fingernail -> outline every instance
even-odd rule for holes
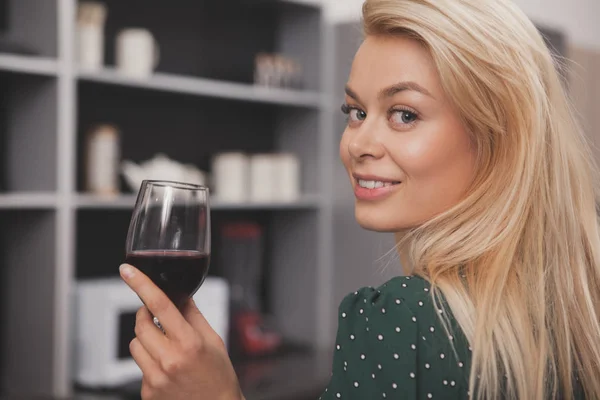
[[[126,279],[130,279],[134,274],[134,269],[130,266],[126,264],[122,264],[119,268],[121,275]]]

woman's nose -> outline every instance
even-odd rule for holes
[[[385,152],[384,147],[373,132],[372,130],[366,129],[362,129],[354,133],[354,134],[348,145],[348,150],[351,157],[357,161],[362,161],[368,159],[377,159],[382,158]]]

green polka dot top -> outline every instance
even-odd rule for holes
[[[413,277],[396,277],[378,289],[364,288],[346,297],[339,307],[339,325],[334,353],[332,380],[320,399],[327,400],[347,399],[358,400],[392,399],[468,399],[468,384],[471,353],[468,343],[454,319],[449,314],[450,332],[446,332],[437,314],[450,311],[446,306],[443,311],[437,308],[430,295],[430,285],[423,278]]]
[[[394,278],[377,289],[364,288],[347,296],[339,307],[339,324],[335,348],[331,381],[322,396],[322,400],[350,399],[355,400],[398,399],[406,400],[421,399],[470,399],[468,385],[472,353],[468,342],[446,303],[439,309],[432,300],[429,283],[422,278],[412,276]],[[576,378],[574,400],[585,399],[583,387]],[[449,324],[449,332],[444,328],[438,316],[445,313]]]

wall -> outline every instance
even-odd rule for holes
[[[564,30],[573,43],[589,47],[600,48],[600,25],[597,20],[600,15],[600,0],[516,0],[515,1],[536,23]],[[357,20],[360,15],[360,10],[363,0],[320,0],[327,3],[327,14],[332,21],[342,21]]]
[[[517,4],[524,10],[526,14],[538,24],[546,24],[552,27],[564,30],[568,37],[570,42],[576,45],[600,49],[600,24],[598,24],[598,16],[600,16],[600,1],[596,0],[573,0],[569,1],[561,0],[516,0]]]

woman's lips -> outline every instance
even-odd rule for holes
[[[389,195],[399,188],[401,182],[383,181],[360,179],[355,180],[354,190],[356,198],[360,200],[379,200]]]

